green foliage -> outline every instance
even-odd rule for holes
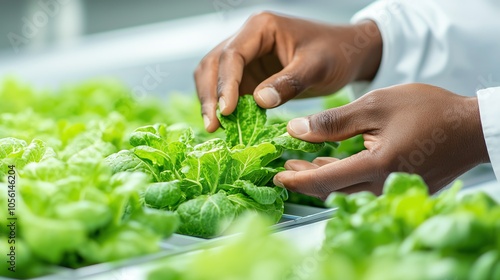
[[[171,97],[168,103],[148,97],[138,102],[122,84],[111,81],[92,81],[51,91],[39,91],[13,80],[5,80],[0,88],[0,185],[6,190],[9,165],[15,165],[17,178],[18,254],[18,272],[15,277],[32,277],[51,272],[58,266],[75,267],[127,258],[159,250],[158,241],[177,230],[183,233],[207,237],[216,236],[225,230],[234,218],[246,212],[258,212],[277,222],[283,213],[284,190],[275,188],[270,183],[273,176],[284,168],[270,164],[292,145],[286,143],[302,144],[290,138],[280,144],[272,142],[274,138],[286,132],[285,123],[266,124],[266,114],[251,99],[243,98],[237,112],[221,121],[225,123],[227,140],[222,130],[213,135],[205,133],[201,116],[192,113],[200,110],[196,98],[177,95]],[[8,227],[1,227],[0,232],[1,247],[8,243]],[[8,199],[7,192],[0,192],[0,208],[7,209]],[[9,276],[6,262],[2,262],[0,275]],[[238,142],[232,142],[229,131],[239,131],[233,135]],[[6,221],[7,213],[3,210],[0,218]]]
[[[242,233],[225,243],[223,247],[206,250],[192,254],[188,254],[159,262],[149,274],[147,279],[152,280],[176,279],[181,280],[210,280],[214,279],[225,280],[239,279],[244,280],[266,280],[283,279],[291,273],[293,265],[301,265],[302,254],[296,250],[295,246],[280,238],[270,234],[269,229],[271,222],[255,216],[246,216],[237,223],[237,227],[232,230]]]
[[[114,172],[127,171],[141,171],[149,175],[154,183],[149,186],[144,195],[145,204],[150,207],[175,211],[179,215],[181,222],[179,233],[207,238],[216,236],[224,232],[236,217],[246,212],[255,212],[267,216],[274,222],[278,222],[283,212],[283,200],[286,196],[286,190],[274,188],[271,181],[272,177],[284,168],[271,166],[272,162],[280,157],[285,150],[299,150],[313,152],[325,147],[326,143],[308,143],[293,138],[286,134],[286,126],[282,123],[268,124],[265,110],[258,107],[251,96],[243,96],[240,100],[234,113],[228,116],[219,116],[225,129],[226,139],[215,138],[201,142],[196,141],[196,136],[190,127],[159,124],[145,126],[138,128],[131,134],[130,143],[134,148],[118,152],[107,157],[106,161]]]
[[[351,279],[490,279],[497,269],[493,263],[497,258],[500,247],[500,205],[483,193],[474,193],[462,197],[457,194],[460,187],[459,183],[435,196],[429,196],[427,186],[420,176],[393,172],[385,182],[383,195],[377,197],[363,192],[350,195],[333,193],[326,202],[329,206],[338,208],[334,217],[327,225],[324,249],[329,255],[343,256],[356,273]]]
[[[435,196],[429,196],[427,187],[419,176],[400,173],[394,173],[386,182],[383,195],[377,197],[368,191],[352,194],[332,193],[326,203],[338,209],[326,226],[326,235],[322,248],[300,251],[290,242],[273,235],[262,226],[262,221],[251,219],[245,222],[242,237],[230,240],[221,247],[163,260],[149,273],[149,279],[177,279],[181,280],[202,279],[232,279],[255,280],[259,279],[356,280],[360,279],[379,280],[413,279],[421,280],[458,279],[500,279],[500,205],[485,194],[480,192],[462,196],[458,195],[459,183]]]
[[[146,190],[144,197],[146,204],[151,207],[160,209],[175,206],[182,198],[182,193],[180,185],[180,181],[174,180],[175,181],[154,183],[150,184]]]
[[[152,179],[147,176],[156,175],[157,166],[148,161],[143,161],[132,152],[124,151],[114,155],[120,159],[120,165],[110,166],[103,160],[108,156],[130,146],[125,140],[133,128],[160,120],[166,121],[166,115],[159,102],[146,101],[137,104],[126,88],[114,82],[90,82],[65,88],[55,92],[42,92],[12,80],[7,80],[0,87],[0,188],[4,190],[0,194],[0,218],[6,222],[8,215],[9,183],[7,175],[11,166],[15,166],[15,176],[17,231],[16,239],[17,265],[15,274],[7,270],[8,263],[4,261],[0,264],[0,276],[20,278],[34,277],[55,271],[60,266],[75,268],[91,264],[133,257],[159,250],[159,240],[173,233],[179,227],[179,217],[172,212],[147,208],[142,205],[141,196]],[[9,230],[3,225],[0,229],[1,252],[8,252]],[[119,172],[123,169],[136,172]]]

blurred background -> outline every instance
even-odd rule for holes
[[[28,1],[2,1],[0,13],[0,77],[13,76],[39,87],[57,87],[65,83],[71,83],[96,77],[113,77],[121,80],[133,89],[135,94],[165,94],[173,91],[194,92],[192,73],[198,62],[210,49],[237,30],[251,14],[264,10],[269,10],[316,20],[335,23],[347,23],[354,13],[368,4],[370,0],[344,0],[338,1],[316,0],[187,0],[178,1],[168,0],[146,0],[142,1],[126,0],[32,0]]]

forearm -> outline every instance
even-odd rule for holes
[[[355,80],[358,81],[372,81],[376,74],[379,68],[382,57],[382,52],[383,46],[382,39],[379,28],[375,22],[370,20],[366,20],[354,26],[356,33],[354,37],[354,44],[346,47],[350,48],[354,51],[359,51],[359,58],[361,62],[358,66],[357,72]]]

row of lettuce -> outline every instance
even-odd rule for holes
[[[242,235],[221,247],[159,261],[148,275],[148,280],[209,280],[213,279],[272,280],[277,279],[306,280],[397,280],[401,279],[418,280],[466,279],[484,280],[500,279],[500,205],[486,194],[479,192],[461,196],[459,183],[436,196],[430,196],[426,185],[419,176],[393,172],[385,183],[383,194],[377,197],[367,191],[348,195],[334,192],[327,201],[328,206],[338,208],[333,217],[327,224],[323,244],[319,249],[303,250],[290,241],[270,232],[265,220],[253,216],[241,221],[238,231],[243,231]]]
[[[10,193],[9,167],[15,166],[15,230],[16,273],[9,272],[10,262],[0,261],[0,276],[24,278],[57,272],[61,266],[75,268],[93,264],[129,258],[159,251],[159,241],[175,232],[204,237],[216,236],[224,231],[245,212],[256,212],[267,218],[254,218],[242,224],[242,236],[223,247],[161,261],[149,277],[153,279],[458,279],[500,279],[500,205],[482,192],[461,197],[458,185],[436,196],[430,196],[424,182],[417,175],[393,174],[386,183],[383,196],[377,197],[365,192],[348,195],[334,193],[327,199],[328,206],[338,208],[326,228],[324,245],[318,250],[300,251],[295,245],[269,232],[269,225],[280,219],[287,192],[272,185],[271,179],[287,158],[309,158],[319,155],[347,156],[362,149],[362,139],[358,137],[343,142],[334,150],[335,144],[313,144],[297,141],[286,134],[283,120],[267,119],[265,111],[257,107],[251,97],[242,97],[235,113],[220,120],[225,129],[209,135],[203,131],[201,118],[192,112],[199,111],[199,105],[193,97],[177,96],[166,103],[153,98],[137,101],[119,82],[97,81],[63,88],[57,91],[35,92],[31,87],[8,79],[0,87],[0,206],[0,221],[7,221]],[[3,225],[0,229],[0,252],[11,252],[12,231]],[[350,100],[341,95],[326,102],[330,106],[342,105]],[[294,194],[293,199],[304,200]]]
[[[0,220],[5,221],[9,218],[17,218],[14,232],[4,225],[0,229],[0,250],[3,256],[0,266],[0,275],[15,278],[25,278],[59,271],[59,267],[75,267],[127,258],[157,251],[160,239],[172,234],[179,227],[179,217],[171,212],[144,207],[141,194],[147,186],[148,176],[140,172],[114,173],[104,159],[109,155],[129,147],[126,134],[134,127],[167,117],[160,107],[152,102],[136,103],[123,86],[113,82],[91,82],[54,91],[38,92],[29,86],[13,80],[6,80],[0,87],[0,182]],[[4,253],[15,251],[15,261]],[[14,208],[12,213],[7,209]],[[14,193],[7,191],[14,189]]]
[[[285,151],[316,152],[326,149],[327,143],[313,144],[300,141],[286,134],[285,121],[267,121],[266,112],[255,104],[251,96],[242,97],[234,114],[220,119],[225,129],[209,136],[199,123],[201,117],[193,118],[192,110],[199,110],[199,105],[193,98],[177,97],[166,103],[154,98],[138,101],[120,84],[107,81],[90,82],[56,91],[38,92],[16,81],[6,80],[0,88],[0,178],[0,220],[17,217],[15,238],[8,227],[0,228],[0,252],[10,252],[11,240],[15,240],[16,272],[8,271],[12,263],[2,261],[0,275],[22,278],[55,272],[60,267],[76,268],[92,264],[129,258],[159,251],[159,241],[175,232],[201,237],[219,236],[243,212],[257,212],[276,222],[281,218],[287,194],[286,190],[272,186],[272,177],[283,168],[280,159]],[[15,203],[14,212],[6,211],[14,199]],[[193,104],[189,110],[185,104]]]

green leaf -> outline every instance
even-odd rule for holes
[[[189,180],[191,179],[183,179],[180,184],[181,191],[186,195],[186,199],[191,199],[200,195],[203,193],[203,187],[200,182]]]
[[[0,159],[7,158],[10,154],[18,152],[26,147],[26,141],[10,137],[8,138],[4,138],[0,139]]]
[[[327,198],[325,202],[325,206],[332,208],[337,208],[341,209],[345,211],[349,211],[349,205],[347,201],[347,194],[339,192],[332,192]]]
[[[218,235],[226,230],[229,225],[233,220],[235,216],[235,207],[223,192],[212,195],[202,195],[182,203],[178,208],[176,212],[179,216],[181,221],[181,225],[178,232],[184,234],[206,238],[213,237]]]
[[[160,149],[165,145],[165,141],[159,136],[150,132],[139,131],[135,131],[135,132],[131,134],[129,141],[131,145],[135,147],[140,146],[147,145],[155,148]]]
[[[276,151],[275,146],[270,143],[263,143],[258,145],[248,147],[241,149],[236,148],[231,151],[231,156],[232,160],[228,164],[221,181],[222,184],[231,184],[237,180],[243,178],[253,172],[261,169],[261,166],[263,166],[263,160],[269,155],[275,155]]]
[[[470,279],[483,280],[496,279],[493,274],[496,266],[500,263],[500,252],[492,250],[481,255],[474,263],[470,271],[469,278]]]
[[[94,239],[84,246],[77,247],[78,253],[90,263],[96,263],[107,262],[129,258],[155,252],[159,249],[157,245],[160,239],[160,236],[144,226],[144,224],[135,221],[131,221],[118,227],[111,227],[104,231],[95,239]]]
[[[167,126],[164,124],[156,124],[140,127],[134,130],[129,139],[130,144],[135,147],[140,146],[149,146],[156,149],[161,150],[167,145]]]
[[[55,157],[56,155],[53,149],[49,147],[47,147],[45,143],[42,141],[38,139],[34,139],[24,150],[22,157],[22,159],[24,163],[35,162],[39,162],[50,157]]]
[[[184,144],[185,145],[190,145],[194,142],[195,136],[193,130],[189,125],[180,123],[179,123],[171,125],[167,128],[168,142],[171,143],[179,142]]]
[[[38,163],[30,163],[24,167],[21,172],[26,178],[37,179],[42,181],[53,182],[62,178],[68,176],[68,171],[67,164],[60,160],[55,158],[50,158]]]
[[[124,171],[131,172],[142,172],[149,175],[154,181],[158,181],[158,168],[151,163],[141,159],[142,158],[137,157],[133,151],[123,150],[119,152],[108,156],[105,160],[111,168],[113,173],[124,172]]]
[[[273,204],[280,195],[280,194],[276,192],[273,188],[267,187],[258,187],[248,181],[238,180],[233,184],[241,187],[247,195],[258,203],[265,205]]]
[[[241,215],[246,212],[255,212],[268,218],[274,223],[277,223],[281,218],[283,214],[284,208],[284,204],[281,198],[276,199],[272,204],[261,204],[253,199],[241,193],[232,194],[227,197],[235,205],[237,214]]]
[[[59,205],[55,209],[55,214],[59,220],[66,221],[76,220],[81,221],[87,232],[92,232],[106,225],[111,221],[112,217],[110,210],[106,205],[89,201],[83,200],[81,201]]]
[[[182,173],[184,173],[185,178],[193,181],[200,182],[206,192],[212,194],[216,192],[219,181],[220,174],[225,170],[228,163],[229,151],[224,141],[220,139],[213,139],[198,145],[194,147],[194,150],[187,155],[186,159],[182,164]]]
[[[428,193],[428,189],[427,186],[423,180],[419,175],[413,174],[402,173],[394,172],[389,175],[384,184],[383,189],[383,193],[386,195],[400,195],[405,193],[410,190],[419,191],[423,192]]]
[[[86,233],[84,225],[80,222],[76,220],[69,221],[65,220],[48,219],[48,218],[24,215],[21,224],[21,235],[33,252],[39,259],[55,264],[59,263],[63,260],[64,254],[67,251],[75,250],[82,246],[86,240]]]
[[[144,228],[152,230],[155,233],[163,237],[167,237],[173,234],[177,229],[179,225],[179,217],[173,212],[162,210],[148,208],[144,208],[139,211],[134,212],[130,219],[131,221],[135,221],[143,225]]]
[[[94,164],[115,152],[116,152],[115,146],[109,143],[99,140],[96,141],[96,142],[89,146],[82,149],[69,157],[67,161],[69,163],[87,163]]]
[[[239,98],[237,107],[233,113],[228,116],[218,115],[222,126],[226,132],[226,140],[230,146],[242,145],[249,146],[256,144],[258,144],[260,139],[258,137],[267,120],[265,110],[259,107],[255,102],[252,95],[244,95]]]
[[[416,242],[425,248],[436,249],[446,249],[469,250],[473,250],[484,245],[492,243],[492,232],[487,230],[473,215],[465,213],[456,213],[452,215],[446,215],[432,217],[420,225],[412,235]]]
[[[241,177],[242,180],[252,181],[255,185],[260,186],[264,186],[268,184],[277,173],[285,170],[285,168],[281,167],[277,168],[265,167],[261,167],[261,168],[253,171]]]
[[[272,139],[272,143],[277,146],[290,150],[295,150],[312,153],[317,152],[324,148],[325,147],[325,143],[313,143],[300,140],[291,136],[287,133],[284,134],[279,136]]]
[[[145,202],[151,207],[160,209],[165,208],[170,206],[174,206],[181,200],[182,194],[180,185],[180,181],[176,180],[175,181],[154,183],[150,184],[146,190],[144,196]]]
[[[148,183],[148,178],[146,174],[142,172],[120,172],[115,174],[109,179],[109,183],[111,190],[108,206],[112,209],[113,217],[113,225],[118,225],[123,224],[122,220],[126,209],[131,207],[133,210],[142,208],[139,202],[140,198],[139,193],[143,192]]]
[[[287,132],[287,122],[285,121],[283,122],[272,124],[268,124],[264,127],[261,130],[257,138],[258,138],[261,143],[264,142],[272,142],[273,139],[278,136],[282,135]]]
[[[132,150],[135,155],[139,158],[144,160],[148,160],[150,162],[154,165],[162,168],[164,167],[171,168],[172,166],[169,156],[160,150],[157,149],[149,146],[138,146],[132,149]]]

